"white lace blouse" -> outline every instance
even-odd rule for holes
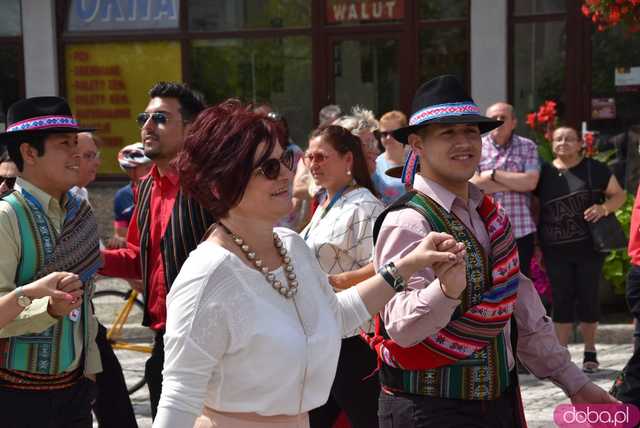
[[[307,244],[311,248],[323,271],[328,274],[335,274],[353,271],[365,266],[373,260],[373,226],[378,216],[384,209],[384,205],[367,188],[358,188],[343,194],[325,214],[323,208],[318,208],[307,227],[301,232]],[[361,326],[365,331],[373,332],[373,322],[369,321]],[[359,328],[348,333],[344,337],[350,337],[359,333]]]
[[[325,403],[328,397],[335,373],[342,334],[353,329],[370,317],[356,289],[334,293],[317,261],[300,236],[288,229],[275,228],[292,258],[295,271],[300,284],[298,294],[292,299],[285,299],[273,289],[260,272],[247,266],[238,257],[216,244],[204,241],[192,252],[182,268],[167,297],[167,316],[162,395],[154,427],[191,427],[205,405],[215,410],[227,412],[252,412],[264,415],[294,415],[306,412]],[[272,272],[286,285],[283,269]]]

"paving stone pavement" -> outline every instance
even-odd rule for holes
[[[532,375],[521,375],[521,382],[527,422],[529,428],[538,428],[557,427],[553,422],[553,411],[557,405],[569,402],[564,393],[549,381],[540,381]],[[590,375],[591,379],[604,389],[609,389],[616,374],[624,365],[632,352],[632,344],[625,345],[605,344],[599,346],[598,357],[602,368],[598,373]],[[150,408],[148,401],[148,393],[145,387],[132,396],[132,400],[140,428],[151,428]],[[571,344],[569,348],[574,362],[581,364],[582,358],[582,344]],[[146,357],[143,356],[132,361],[130,356],[126,362],[132,362],[143,367]]]
[[[631,326],[624,324],[603,326],[601,330],[602,340],[598,339],[598,358],[600,362],[600,371],[590,376],[593,381],[606,390],[610,388],[613,380],[618,371],[622,369],[631,355],[633,347],[631,343]],[[539,380],[532,375],[521,375],[521,381],[526,417],[529,428],[538,428],[557,427],[553,422],[553,412],[556,406],[569,401],[563,392],[549,381]],[[132,395],[132,401],[138,422],[139,428],[151,428],[151,415],[148,397],[148,392],[146,386]],[[143,354],[121,353],[119,357],[125,366],[135,368],[126,375],[136,377],[142,374],[147,355]],[[575,363],[581,366],[583,344],[569,344],[569,350]],[[113,280],[102,280],[98,287],[126,289],[126,284],[118,283]]]

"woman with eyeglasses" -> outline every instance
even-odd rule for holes
[[[594,251],[589,225],[614,212],[624,203],[626,195],[615,177],[606,165],[594,159],[584,157],[582,142],[575,129],[568,127],[559,127],[552,134],[553,161],[542,165],[539,182],[535,192],[540,201],[540,217],[538,231],[547,272],[551,283],[552,295],[552,317],[560,344],[566,346],[575,321],[579,322],[584,341],[583,370],[588,373],[594,373],[598,368],[595,340],[599,311],[598,287],[605,255]]]
[[[385,173],[391,168],[404,166],[406,155],[406,146],[394,139],[392,132],[400,128],[407,126],[407,119],[405,114],[399,111],[389,111],[380,118],[380,125],[378,136],[385,151],[376,158],[376,169],[372,177],[375,186],[379,193],[380,199],[386,207],[406,192],[405,186],[400,179],[389,176]]]
[[[345,288],[375,274],[372,263],[373,241],[373,224],[384,208],[375,195],[375,191],[359,139],[344,127],[330,126],[312,133],[305,157],[305,162],[316,185],[324,189],[327,195],[301,234],[325,273],[331,275],[331,283],[337,289]],[[376,369],[376,357],[360,338],[358,330],[354,330],[343,338],[336,376],[329,400],[326,404],[310,413],[311,428],[331,427],[342,409],[345,411],[353,427],[376,427],[378,423],[377,410],[379,387],[377,376],[369,376]],[[363,327],[366,332],[373,332],[372,322],[368,321]]]
[[[182,186],[219,220],[185,262],[167,297],[167,315],[162,396],[153,428],[193,427],[197,417],[197,427],[288,428],[308,428],[308,411],[326,402],[337,365],[341,335],[352,330],[376,313],[417,269],[439,263],[454,265],[461,262],[465,250],[448,235],[431,234],[412,252],[381,269],[381,273],[344,292],[334,293],[316,259],[299,235],[290,230],[272,227],[291,207],[289,191],[292,165],[281,124],[233,99],[203,111],[195,121],[176,163]]]

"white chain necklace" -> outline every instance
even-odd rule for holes
[[[263,261],[257,257],[256,253],[249,247],[241,237],[234,233],[219,221],[218,223],[240,248],[250,262],[252,262],[256,269],[262,273],[269,284],[284,297],[289,299],[295,296],[298,290],[298,283],[291,258],[287,255],[287,251],[279,237],[275,232],[273,232],[274,244],[280,255],[284,266],[285,275],[287,279],[288,286],[285,286],[281,281],[277,280],[275,274],[269,272],[268,267],[264,266]]]

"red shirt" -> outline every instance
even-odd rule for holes
[[[640,265],[640,187],[639,185],[632,212],[629,237],[628,252],[632,264],[636,265]]]
[[[146,296],[151,323],[150,328],[157,331],[164,330],[166,321],[166,302],[167,286],[164,275],[165,271],[160,244],[171,215],[179,189],[179,180],[174,170],[170,170],[161,177],[155,164],[150,173],[153,179],[150,201],[150,220],[148,248],[148,264]],[[99,273],[107,276],[131,279],[138,279],[142,278],[140,255],[140,234],[137,223],[138,211],[137,205],[130,221],[127,237],[127,247],[122,249],[108,250],[103,250],[104,264]]]

